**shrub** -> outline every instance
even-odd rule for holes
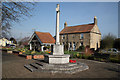
[[[45,51],[44,54],[51,54],[51,51]]]
[[[31,55],[31,52],[33,52],[29,50],[25,50],[25,52],[23,54]]]
[[[83,59],[88,59],[89,56],[88,56],[84,54],[82,56]]]
[[[70,54],[70,58],[77,58],[77,56],[78,52],[72,51],[64,51],[64,54]]]
[[[81,58],[80,59],[82,58],[82,54],[78,53],[76,54],[77,58]]]
[[[116,58],[110,58],[110,61],[116,63],[120,63],[120,60]]]
[[[78,51],[84,51],[85,49],[85,47],[84,46],[80,46],[77,50]]]
[[[94,56],[94,60],[101,61],[101,58],[95,58]]]
[[[64,51],[64,54],[70,54],[70,51]]]
[[[88,55],[88,59],[93,60],[94,60],[94,56],[92,55],[90,55],[89,57]]]
[[[37,51],[32,51],[31,54],[35,54],[36,52]]]
[[[10,47],[8,48],[6,49],[8,50],[15,50],[11,47]]]

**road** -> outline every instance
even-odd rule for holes
[[[24,58],[16,55],[10,54],[5,53],[7,52],[3,52],[2,55],[2,77],[5,78],[118,78],[119,75],[120,77],[120,64],[114,63],[108,63],[95,61],[82,59],[75,59],[78,61],[86,63],[89,67],[91,69],[84,71],[73,74],[52,74],[48,73],[36,72],[31,72],[24,67],[25,63],[26,64],[32,63],[37,61],[35,60],[27,60]]]

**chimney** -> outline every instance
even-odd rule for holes
[[[97,18],[98,17],[94,16],[94,24],[97,25]]]
[[[67,27],[67,22],[64,23],[64,28]]]

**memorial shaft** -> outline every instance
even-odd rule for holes
[[[57,4],[56,13],[56,44],[60,44],[59,39],[59,17],[60,15],[59,4]]]

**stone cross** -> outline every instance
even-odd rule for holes
[[[69,63],[69,59],[70,55],[68,55],[64,54],[64,45],[60,45],[59,38],[59,14],[60,16],[59,4],[57,4],[56,13],[56,42],[53,47],[52,52],[53,50],[53,54],[51,55],[45,54],[44,57],[45,55],[44,61],[49,63],[52,64],[65,64]]]
[[[57,4],[56,13],[56,44],[60,44],[59,39],[59,14],[60,16],[59,4]]]

